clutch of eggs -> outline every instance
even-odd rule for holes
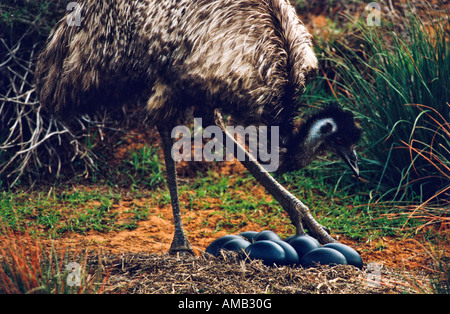
[[[363,262],[359,253],[349,246],[339,243],[332,243],[321,246],[319,242],[313,237],[306,235],[295,235],[288,238],[283,241],[276,233],[269,230],[260,232],[250,231],[244,232],[238,235],[228,235],[215,240],[207,247],[206,252],[218,257],[221,250],[233,251],[239,253],[243,258],[258,259],[268,266],[301,266],[307,268],[319,265],[352,265],[361,269],[363,266]]]

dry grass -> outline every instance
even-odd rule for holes
[[[0,293],[13,294],[164,294],[387,294],[410,293],[435,293],[433,277],[443,274],[442,270],[430,269],[426,273],[418,270],[410,271],[386,267],[381,264],[368,263],[362,270],[347,265],[331,266],[323,266],[307,269],[300,267],[268,267],[258,260],[250,260],[232,252],[224,252],[217,258],[209,254],[204,253],[199,256],[171,256],[167,254],[141,253],[126,252],[113,254],[106,251],[79,250],[81,248],[62,246],[53,241],[39,241],[30,236],[9,231],[2,239],[4,245],[0,246]],[[67,280],[73,271],[67,268],[73,261],[80,266],[80,286],[69,287]]]
[[[23,49],[27,39],[25,35],[12,44],[2,38],[0,33],[0,173],[0,186],[12,187],[19,182],[28,180],[28,184],[32,186],[50,175],[51,179],[57,178],[63,173],[69,173],[72,169],[72,176],[87,177],[94,171],[98,171],[98,152],[102,154],[111,151],[118,140],[118,135],[122,138],[131,128],[136,129],[138,125],[145,125],[145,121],[136,118],[144,115],[141,109],[130,106],[98,113],[90,116],[86,115],[77,117],[69,124],[45,112],[39,103],[34,84],[34,74],[35,61],[39,53],[42,43],[36,43],[29,49]],[[100,139],[94,140],[95,136]]]
[[[151,254],[125,254],[120,256],[114,255],[93,258],[91,262],[94,269],[100,263],[104,269],[110,272],[105,288],[105,292],[110,293],[165,294],[312,294],[347,294],[390,293],[419,292],[405,279],[404,274],[394,273],[382,268],[380,272],[380,281],[374,281],[370,279],[371,268],[360,270],[351,266],[325,266],[309,269],[285,267],[266,267],[260,260],[248,261],[239,260],[236,254],[230,252],[216,258],[208,254],[197,257],[175,257],[167,255]]]
[[[0,37],[0,47],[6,51],[5,60],[1,60],[0,68],[4,75],[2,80],[3,88],[0,94],[0,161],[3,161],[0,167],[1,183],[12,186],[19,181],[24,173],[29,172],[36,174],[43,170],[58,176],[64,164],[64,160],[74,161],[77,156],[85,160],[87,166],[92,167],[94,163],[90,156],[88,147],[85,146],[83,133],[77,134],[70,130],[68,126],[54,118],[43,114],[34,89],[33,75],[34,61],[38,52],[37,44],[29,51],[21,51],[22,42],[20,41],[11,46]],[[88,121],[78,120],[80,130],[88,130]]]

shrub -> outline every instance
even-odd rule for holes
[[[353,21],[356,26],[354,42],[359,45],[350,45],[338,40],[325,51],[325,62],[333,66],[336,76],[330,83],[335,96],[342,103],[351,108],[358,114],[365,133],[367,148],[364,154],[370,161],[370,169],[365,169],[365,177],[370,177],[381,197],[388,196],[398,200],[414,200],[424,201],[439,198],[444,201],[449,196],[450,162],[450,105],[450,93],[449,14],[430,9],[422,17],[410,10],[400,20],[403,25],[385,24],[380,27],[369,27],[362,21]],[[321,80],[329,80],[323,76]]]

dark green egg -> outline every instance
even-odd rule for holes
[[[283,248],[278,244],[274,242],[266,240],[262,240],[254,243],[248,246],[245,250],[250,259],[258,259],[262,260],[264,264],[268,266],[279,265],[284,265],[286,258],[286,254]]]
[[[279,240],[273,240],[271,241],[281,246],[285,252],[286,255],[284,265],[290,266],[299,265],[299,258],[297,253],[295,249],[289,244],[283,241]]]
[[[215,240],[207,247],[206,252],[211,254],[215,256],[218,256],[218,254],[223,246],[224,245],[229,241],[237,239],[243,239],[242,237],[235,235],[226,235]]]
[[[223,250],[234,251],[232,252],[242,253],[251,243],[245,239],[241,238],[242,239],[233,239],[225,243],[222,247]]]
[[[344,255],[338,251],[330,248],[321,247],[310,251],[303,256],[300,260],[300,264],[305,268],[314,267],[318,265],[318,264],[323,265],[346,265],[347,261]]]
[[[296,251],[300,260],[301,260],[304,255],[310,251],[319,248],[320,246],[319,242],[315,239],[309,236],[304,235],[306,236],[298,236],[291,240],[289,243]]]
[[[239,234],[239,235],[243,237],[248,241],[251,243],[255,242],[254,240],[255,236],[259,233],[255,231],[245,231],[247,232],[243,232]]]
[[[363,263],[362,259],[360,255],[357,251],[350,247],[346,245],[339,243],[332,243],[322,246],[325,248],[329,248],[334,249],[338,251],[344,255],[349,265],[352,265],[360,269],[364,268],[363,267]]]
[[[265,240],[281,240],[281,238],[274,232],[269,230],[265,230],[258,233],[254,238],[254,240],[255,242]]]
[[[320,244],[318,240],[308,235],[293,235],[289,237],[284,240],[286,242],[290,244],[290,242],[298,238],[305,238],[305,237],[315,242],[320,246]]]

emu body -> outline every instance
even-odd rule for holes
[[[88,0],[81,3],[81,26],[68,26],[65,18],[59,22],[39,60],[36,72],[37,88],[41,103],[50,111],[61,115],[71,111],[78,113],[97,109],[101,106],[109,107],[129,101],[146,104],[151,122],[171,121],[184,115],[187,108],[194,107],[200,113],[211,113],[218,108],[224,113],[239,118],[245,117],[241,124],[280,124],[287,132],[298,108],[298,98],[304,89],[306,78],[316,70],[318,63],[311,46],[311,36],[296,15],[294,8],[285,0],[150,0],[138,1],[120,0],[111,2]]]
[[[311,37],[287,0],[127,0],[105,1],[86,0],[80,2],[81,26],[69,26],[65,17],[56,25],[43,52],[39,58],[35,75],[37,91],[42,106],[48,113],[65,117],[132,102],[148,107],[148,122],[156,125],[161,135],[174,216],[175,232],[171,253],[192,251],[183,230],[179,205],[175,163],[171,156],[172,145],[171,131],[186,115],[187,109],[194,108],[196,115],[221,127],[228,139],[234,141],[225,130],[220,113],[231,114],[237,122],[243,124],[279,126],[281,135],[281,170],[286,171],[306,166],[316,156],[326,149],[345,155],[350,166],[357,172],[356,156],[349,154],[361,134],[353,122],[353,115],[337,107],[329,107],[296,130],[293,124],[300,105],[299,98],[304,90],[307,79],[317,71],[317,60],[312,50]],[[334,241],[311,216],[307,207],[279,185],[255,160],[250,157],[244,164],[260,183],[279,201],[289,214],[298,234],[303,232],[302,221],[306,221],[309,231],[323,242]]]

